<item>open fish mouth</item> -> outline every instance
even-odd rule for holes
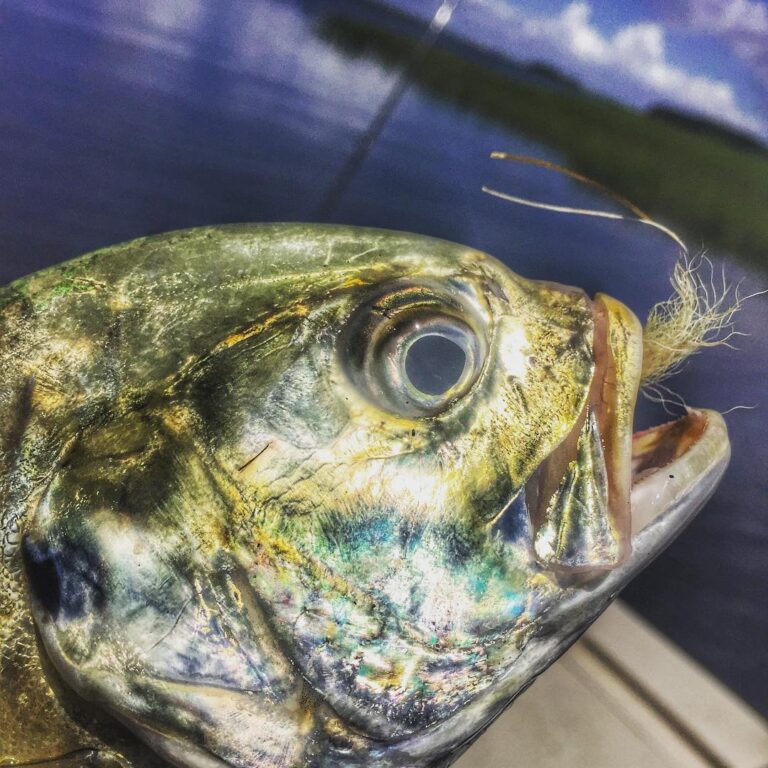
[[[724,419],[719,412],[709,410],[689,409],[687,414],[676,420],[634,434],[632,445],[632,532],[637,533],[654,520],[667,506],[680,497],[692,493],[700,482],[718,480],[725,469],[731,451]]]
[[[706,501],[727,467],[730,449],[726,425],[720,413],[712,410],[689,408],[687,413],[678,419],[632,434],[630,455],[630,527],[627,532],[632,551],[637,534],[677,503],[685,499],[698,502],[694,514]],[[576,488],[575,467],[568,468],[556,496],[556,504],[550,504],[549,513],[560,515],[560,529],[555,532],[557,539],[554,545],[545,540],[540,526],[534,546],[541,562],[562,573],[574,572],[604,571],[617,566],[631,557],[629,552],[618,562],[606,563],[606,551],[612,554],[617,551],[618,534],[606,519],[605,466],[593,466],[596,472],[587,480],[593,486],[587,490],[600,506],[588,508],[572,497],[585,489]],[[553,465],[561,463],[561,458],[554,456],[545,461],[526,486],[527,505],[536,508],[539,489],[551,473]],[[586,433],[594,452],[590,460],[603,458],[594,447],[600,439],[593,428]],[[546,559],[550,553],[555,553],[557,558]]]

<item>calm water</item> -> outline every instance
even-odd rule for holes
[[[349,59],[315,36],[315,23],[330,11],[378,16],[358,3],[210,0],[65,2],[6,0],[0,12],[0,283],[99,246],[152,232],[223,221],[316,220],[341,169],[398,77],[365,58]],[[490,161],[487,154],[496,148],[558,160],[547,148],[427,96],[414,87],[407,90],[330,216],[335,221],[388,227],[441,236],[491,252],[522,275],[580,285],[590,292],[605,291],[625,302],[643,318],[654,302],[666,297],[676,247],[645,227],[567,217],[514,207],[480,193],[483,183],[530,197],[577,206],[603,207],[606,203],[561,177]],[[629,602],[763,713],[768,713],[768,402],[768,300],[754,298],[740,318],[740,351],[716,349],[693,359],[673,385],[688,403],[726,410],[739,404],[758,407],[727,416],[733,439],[733,463],[715,498],[680,540],[626,591]],[[768,281],[721,254],[711,255],[747,293],[767,288]],[[640,411],[643,425],[665,419],[659,408],[646,403]],[[458,14],[448,28],[460,33],[462,20]]]

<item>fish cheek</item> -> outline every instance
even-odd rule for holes
[[[594,371],[592,348],[593,340],[593,323],[590,302],[579,292],[572,293],[545,285],[519,303],[526,308],[513,322],[501,323],[498,336],[496,375],[490,397],[496,405],[491,409],[497,414],[491,429],[496,435],[499,446],[508,459],[509,471],[520,488],[573,428],[586,403]],[[517,351],[510,364],[509,348]],[[525,339],[521,345],[518,337]]]
[[[327,329],[312,335],[312,343],[294,338],[286,332],[266,342],[251,339],[216,354],[190,378],[183,388],[183,397],[197,415],[204,442],[213,449],[219,463],[240,479],[239,470],[245,466],[268,444],[274,448],[278,443],[290,451],[310,451],[328,443],[341,431],[347,417],[342,397],[334,390],[333,335]]]

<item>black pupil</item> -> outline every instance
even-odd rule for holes
[[[415,341],[408,350],[405,362],[406,375],[415,388],[428,395],[442,395],[459,381],[465,366],[466,358],[464,350],[454,341],[441,335],[425,335]]]

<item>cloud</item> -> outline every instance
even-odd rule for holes
[[[304,92],[331,102],[334,111],[343,116],[346,109],[361,111],[365,125],[375,107],[392,86],[394,76],[377,63],[363,58],[350,60],[341,57],[335,47],[317,37],[311,17],[304,13],[298,5],[277,0],[252,0],[247,5],[247,13],[238,14],[238,29],[234,31],[230,44],[233,65],[242,70],[258,73],[259,78],[285,84],[293,82]]]
[[[758,0],[682,0],[671,7],[668,11],[671,20],[678,25],[693,31],[716,36],[723,40],[739,58],[746,62],[764,86],[768,87],[768,5]]]
[[[691,26],[717,33],[757,33],[768,34],[768,7],[757,0],[689,0],[688,5],[689,9]]]
[[[611,35],[601,32],[591,19],[591,4],[579,0],[569,3],[559,14],[552,16],[536,16],[517,9],[513,12],[503,0],[471,0],[471,5],[504,19],[503,27],[496,22],[493,29],[498,41],[500,33],[507,37],[503,48],[514,56],[525,59],[545,59],[578,76],[587,85],[640,106],[663,102],[725,122],[744,130],[764,136],[768,136],[768,125],[739,107],[734,89],[727,81],[693,73],[671,62],[667,55],[664,26],[654,22],[634,23],[623,26]],[[754,28],[763,23],[764,6],[745,0],[736,0],[736,6],[750,6],[729,17],[719,16],[719,23],[735,28]],[[701,4],[715,5],[718,0],[695,0]]]

